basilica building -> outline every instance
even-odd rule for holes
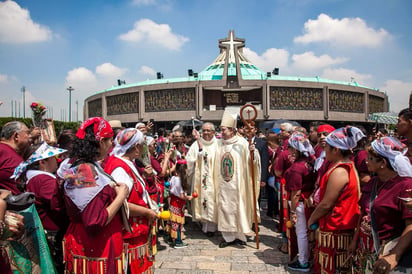
[[[85,100],[85,118],[96,116],[100,116],[108,120],[119,120],[126,125],[133,125],[137,122],[153,119],[159,126],[173,125],[176,121],[189,120],[193,117],[199,120],[216,122],[220,120],[225,109],[232,109],[235,113],[243,104],[252,103],[258,111],[257,120],[261,122],[266,120],[285,119],[297,121],[303,123],[311,121],[324,121],[330,123],[341,121],[353,123],[367,123],[369,113],[388,111],[388,97],[379,90],[359,85],[355,82],[343,82],[313,77],[283,76],[279,74],[279,68],[275,68],[270,72],[264,72],[253,64],[244,56],[243,51],[245,40],[236,37],[234,31],[229,31],[228,38],[218,40],[219,53],[215,60],[202,71],[198,73],[188,70],[188,75],[180,78],[164,78],[159,72],[156,79],[129,84],[121,85],[98,92]]]

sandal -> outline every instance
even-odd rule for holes
[[[283,244],[279,246],[278,245],[278,249],[281,253],[285,254],[288,254],[288,249],[287,245]]]

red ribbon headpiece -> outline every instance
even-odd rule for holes
[[[330,133],[334,131],[335,129],[334,127],[328,124],[323,124],[325,125],[320,125],[318,128],[317,133],[323,132],[327,132]]]
[[[84,138],[86,134],[86,128],[91,125],[94,124],[94,132],[96,140],[98,141],[104,138],[109,138],[114,136],[113,131],[109,123],[104,119],[100,117],[91,117],[83,122],[80,127],[76,134],[76,136],[80,139],[84,139]]]
[[[177,159],[177,164],[179,164],[183,165],[187,164],[187,161],[183,159],[179,159],[178,161]]]

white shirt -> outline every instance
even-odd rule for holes
[[[130,193],[133,187],[134,182],[133,181],[133,180],[129,175],[123,168],[119,167],[116,167],[111,174],[112,177],[119,183],[123,183],[127,185]]]
[[[170,193],[178,197],[182,196],[181,195],[181,193],[184,193],[181,182],[180,177],[176,176],[173,176],[170,181]]]

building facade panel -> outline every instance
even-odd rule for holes
[[[99,117],[103,116],[102,104],[102,100],[103,99],[99,98],[88,102],[88,113],[89,117]]]
[[[292,87],[270,86],[270,109],[276,110],[323,110],[323,90],[320,88],[296,87]]]
[[[145,112],[171,111],[181,111],[196,110],[195,89],[194,87],[192,88],[177,88],[158,90],[149,90],[145,91],[144,96],[145,102]]]
[[[329,89],[329,111],[349,112],[364,113],[364,93],[357,93],[348,91],[333,89]]]
[[[328,121],[338,121],[357,122],[366,122],[365,114],[363,113],[346,112],[334,111],[330,111],[328,114]]]
[[[369,113],[385,112],[384,103],[384,98],[376,97],[378,96],[369,95]]]
[[[298,111],[294,110],[271,110],[273,109],[269,110],[269,114],[266,120],[280,119],[295,120],[309,120],[320,121],[324,120],[324,115],[323,111],[306,111],[302,110]]]
[[[139,92],[134,92],[132,93],[127,93],[116,95],[110,96],[106,96],[107,112],[107,116],[114,115],[129,114],[134,113],[138,113],[139,111]]]

